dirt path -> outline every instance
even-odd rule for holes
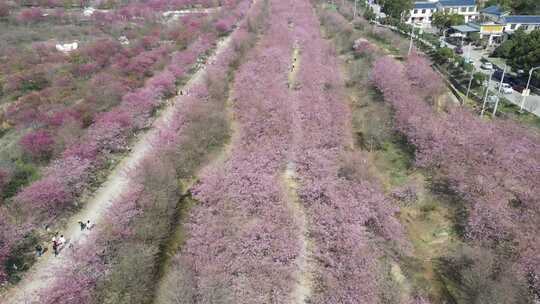
[[[297,193],[298,186],[296,181],[294,163],[290,162],[288,165],[284,175],[284,179],[288,194],[289,201],[291,202],[290,207],[292,213],[300,229],[299,233],[300,237],[300,248],[296,262],[299,270],[296,280],[297,287],[293,291],[291,297],[291,302],[295,304],[302,304],[307,303],[311,295],[313,286],[313,271],[312,266],[314,261],[312,255],[313,242],[310,240],[308,226],[309,226],[306,214],[299,197]]]
[[[88,240],[87,233],[93,232],[81,232],[78,221],[88,219],[99,225],[106,211],[111,205],[113,201],[127,191],[130,178],[130,170],[135,170],[142,160],[153,151],[154,147],[152,144],[158,136],[161,129],[166,128],[169,124],[176,111],[181,110],[183,96],[179,95],[171,101],[167,103],[164,109],[159,113],[159,117],[155,120],[151,129],[140,136],[132,148],[130,154],[123,159],[111,173],[104,184],[98,189],[94,195],[85,205],[82,210],[72,217],[68,222],[66,229],[61,232],[73,246],[80,246]],[[25,275],[21,281],[4,295],[0,302],[7,304],[33,303],[37,300],[35,292],[49,284],[54,277],[50,275],[55,273],[57,267],[70,264],[69,255],[61,254],[56,258],[50,253],[40,258],[32,268]],[[214,53],[207,61],[192,77],[182,89],[185,94],[189,95],[190,88],[204,80],[207,65],[213,63],[217,55],[224,51],[232,41],[231,36],[220,40]],[[63,250],[71,250],[67,248]]]
[[[291,203],[289,207],[299,227],[300,245],[299,255],[297,259],[298,272],[296,280],[297,287],[293,290],[291,297],[292,304],[301,304],[308,303],[308,299],[310,298],[313,285],[313,273],[312,265],[314,264],[312,252],[313,248],[313,243],[310,239],[309,234],[309,225],[306,213],[298,195],[298,187],[296,174],[296,170],[294,162],[289,162],[283,176],[285,186],[287,190],[288,200]],[[291,64],[288,77],[288,86],[293,95],[299,84],[296,79],[297,73],[301,62],[300,47],[296,41],[293,50]],[[297,111],[295,102],[292,102],[294,116],[293,124],[298,124],[299,120],[296,116]],[[301,134],[298,132],[293,132],[293,142],[297,142],[297,138]],[[297,130],[301,126],[296,126],[292,128]],[[293,29],[294,25],[290,27]]]

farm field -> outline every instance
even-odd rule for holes
[[[171,304],[206,303],[380,303],[533,304],[540,300],[540,136],[537,130],[500,118],[480,118],[473,110],[456,104],[444,82],[420,51],[408,52],[408,39],[365,21],[361,7],[355,17],[351,1],[280,0],[20,1],[0,1],[0,303],[80,304],[109,303]]]

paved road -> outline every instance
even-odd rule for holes
[[[466,45],[463,47],[463,51],[462,57],[471,59],[476,71],[489,75],[492,71],[480,68],[482,64],[481,60],[482,56],[488,60],[489,52],[485,50],[475,50],[473,46]],[[540,96],[534,94],[527,97],[524,107],[525,110],[534,114],[540,118]],[[512,94],[503,94],[504,97],[514,104],[520,106],[522,101],[521,93],[514,90]],[[500,80],[492,79],[490,86],[491,90],[498,91]],[[444,45],[452,49],[457,47],[447,42],[443,42]]]
[[[532,95],[527,98],[524,107],[525,110],[534,114],[540,117],[540,96]],[[499,95],[507,99],[514,104],[518,106],[521,106],[522,97],[520,93],[514,90],[511,94],[499,93]],[[500,81],[492,81],[490,84],[490,89],[493,91],[489,93],[491,95],[498,92],[500,83]]]
[[[473,64],[476,70],[488,75],[492,72],[490,70],[486,70],[481,68],[481,63],[480,59],[483,57],[489,59],[488,57],[489,53],[483,50],[476,50],[471,46],[464,46],[464,51],[462,55],[465,58],[469,58],[473,60]],[[532,113],[539,117],[540,117],[540,95],[532,95],[527,97],[524,107],[527,111]],[[504,94],[504,97],[514,104],[520,106],[522,101],[521,93],[514,90],[512,94]],[[500,81],[493,79],[490,84],[490,88],[498,89]]]

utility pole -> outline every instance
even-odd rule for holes
[[[499,85],[498,92],[501,93],[502,86],[506,71],[507,67],[506,63],[503,70],[503,72]]]
[[[469,43],[467,51],[467,63],[470,63],[471,59],[470,57],[471,55],[472,43]]]
[[[498,90],[499,94],[499,96],[496,100],[496,101],[493,112],[492,113],[492,117],[493,119],[496,115],[496,113],[498,106],[500,98],[502,86],[505,75],[506,69],[507,69],[507,65],[505,63],[505,66],[503,70],[503,72],[499,86]]]
[[[492,113],[492,117],[493,119],[496,115],[496,113],[498,106],[500,98],[501,97],[497,97],[493,112]]]
[[[489,87],[493,74],[493,70],[490,75],[489,79],[486,86],[485,94],[482,108],[480,116],[482,117],[485,111],[486,103],[487,103],[487,99],[489,91]]]
[[[474,66],[473,69],[471,72],[471,73],[467,89],[466,96],[465,100],[467,100],[469,95],[470,90],[474,76]]]

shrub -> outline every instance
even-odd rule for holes
[[[156,303],[163,304],[189,304],[196,303],[197,291],[197,282],[195,270],[190,267],[191,263],[183,261],[181,257],[176,257],[169,272],[173,275],[166,276],[163,283],[162,290],[157,294]],[[224,297],[220,297],[219,299],[215,299],[222,303],[228,300]]]
[[[373,57],[379,50],[379,48],[375,45],[371,43],[367,40],[362,38],[355,40],[353,47],[355,54],[365,57],[370,61],[374,60],[373,59]]]
[[[35,253],[33,252],[34,248],[39,242],[39,236],[33,233],[31,233],[24,236],[16,245],[10,252],[8,257],[4,262],[4,266],[7,271],[8,280],[11,283],[17,283],[20,279],[20,273],[21,273],[29,269],[30,265],[34,263],[36,259]]]
[[[432,103],[443,93],[446,87],[441,76],[432,69],[429,60],[415,53],[414,53],[407,57],[406,66],[406,71],[407,75],[419,96],[430,99]]]
[[[175,93],[176,89],[176,82],[175,84],[176,79],[174,75],[169,71],[166,70],[154,76],[148,80],[147,84],[165,97],[170,97]]]
[[[44,130],[36,130],[28,133],[22,137],[19,143],[22,148],[24,152],[36,159],[47,159],[50,157],[53,150],[54,140],[51,134]]]
[[[27,185],[38,177],[38,173],[36,168],[31,164],[25,163],[21,161],[15,162],[15,167],[13,171],[10,175],[9,180],[5,180],[6,182],[3,187],[2,196],[3,199],[9,198],[16,194],[18,190]]]
[[[231,30],[233,25],[231,22],[234,22],[234,19],[230,18],[219,19],[215,24],[215,28],[219,35],[224,35]]]
[[[10,175],[7,170],[0,168],[0,194],[1,192],[2,194],[10,179]],[[1,204],[1,200],[0,202]]]
[[[359,144],[366,149],[370,151],[381,149],[385,142],[391,141],[393,134],[393,127],[391,121],[391,111],[383,105],[374,105],[369,111],[366,117],[371,118],[368,120],[363,120],[355,123],[361,125],[361,132],[357,139]]]
[[[435,56],[436,60],[440,63],[445,63],[454,58],[454,54],[451,48],[444,47],[442,48],[437,49]]]
[[[487,80],[487,78],[485,74],[481,72],[477,72],[473,74],[473,87],[476,87],[483,86],[483,85]]]
[[[466,247],[460,247],[441,259],[440,264],[445,280],[457,288],[448,289],[458,304],[473,303],[524,303],[522,304],[532,303],[523,276],[502,259],[495,256],[492,252],[476,247]]]
[[[323,11],[320,18],[324,26],[328,29],[331,36],[335,39],[337,47],[340,52],[344,52],[350,50],[353,46],[354,39],[353,36],[353,28],[348,21],[344,19],[342,15],[336,12],[332,11]]]
[[[9,16],[11,12],[10,9],[9,5],[7,3],[1,2],[0,5],[0,18],[4,18]]]
[[[153,276],[155,259],[157,255],[157,248],[141,243],[126,243],[116,249],[118,256],[113,260],[112,271],[106,280],[100,283],[98,287],[98,297],[102,303],[116,303],[120,304],[143,303],[147,303],[152,299],[153,291],[152,289],[153,285],[150,281]]]

